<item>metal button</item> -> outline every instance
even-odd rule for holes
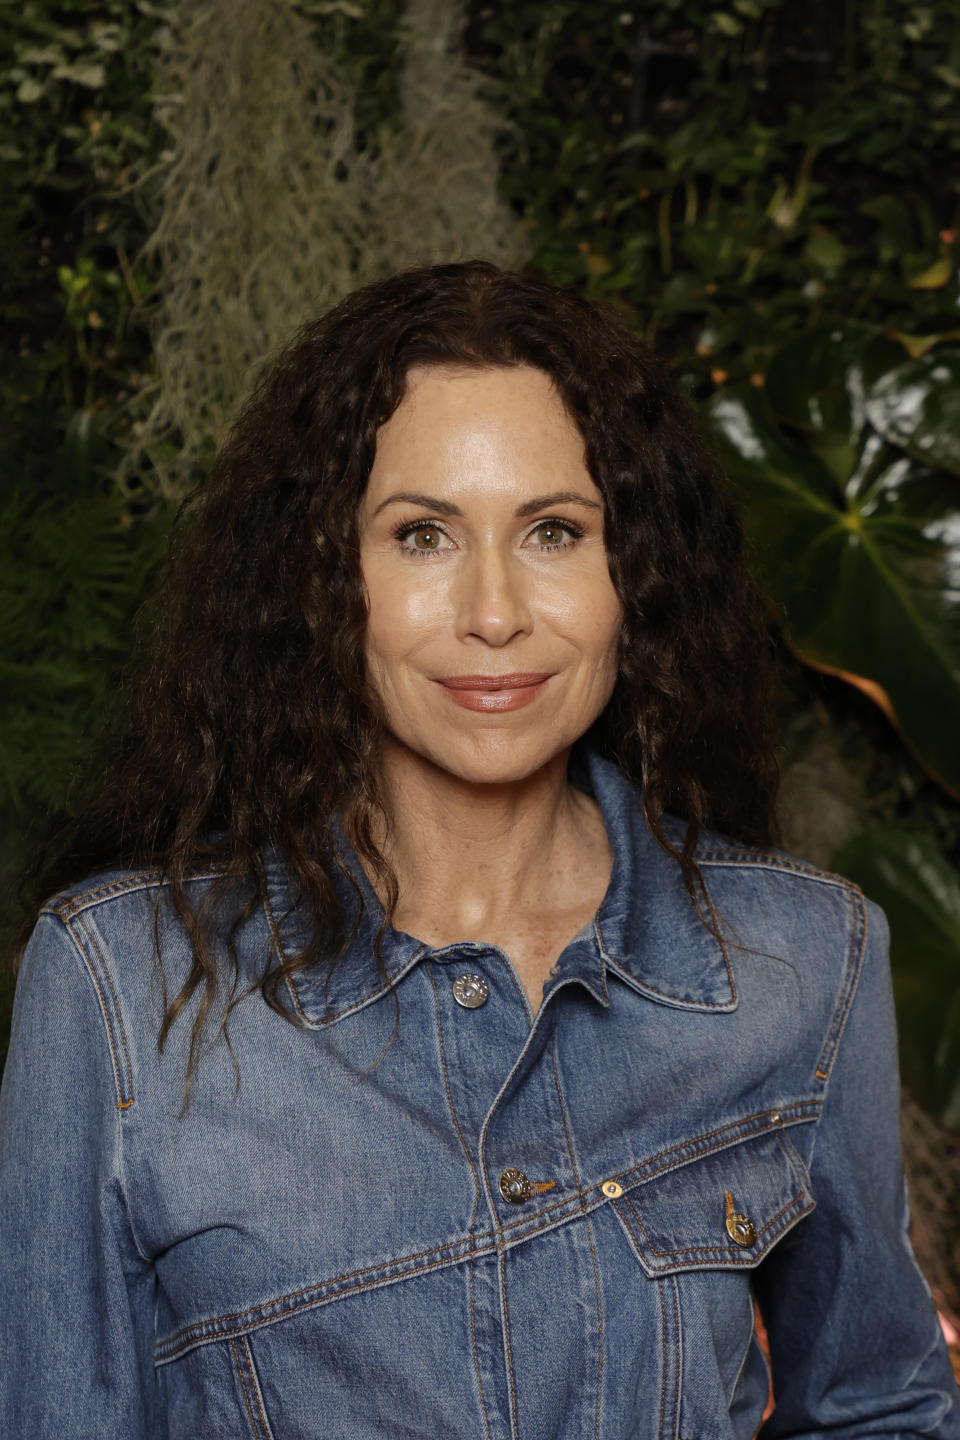
[[[781,1112],[775,1109],[769,1112],[768,1118],[772,1125],[779,1126],[783,1123],[783,1117]]]
[[[749,1248],[757,1239],[755,1229],[749,1218],[735,1209],[732,1195],[725,1191],[726,1212],[725,1225],[728,1234],[735,1243],[742,1248]]]
[[[614,1199],[619,1198],[623,1193],[622,1187],[615,1181],[610,1180],[603,1183],[601,1187],[603,1194],[609,1198]]]
[[[530,1183],[526,1175],[522,1170],[510,1167],[504,1170],[499,1177],[499,1189],[503,1199],[513,1204],[522,1204],[530,1197]]]
[[[485,1004],[489,997],[489,988],[484,978],[480,975],[473,973],[466,973],[458,976],[454,981],[452,986],[454,998],[459,1005],[465,1008],[472,1009],[478,1008]]]

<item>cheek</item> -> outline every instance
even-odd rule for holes
[[[404,656],[416,650],[444,626],[446,616],[446,607],[441,586],[417,582],[417,577],[408,575],[378,575],[374,567],[366,578],[368,613],[366,640],[367,652],[386,661]],[[414,562],[429,565],[432,561]]]
[[[557,588],[549,598],[548,606],[554,627],[563,633],[586,655],[593,655],[599,664],[610,657],[615,665],[623,614],[619,597],[606,570],[581,577],[577,584]]]

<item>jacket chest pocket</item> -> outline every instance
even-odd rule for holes
[[[809,1178],[800,1156],[784,1135],[776,1132],[762,1134],[696,1157],[667,1171],[653,1174],[624,1191],[613,1203],[639,1263],[650,1277],[691,1270],[754,1268],[781,1236],[814,1207]]]
[[[657,1440],[696,1435],[701,1440],[755,1433],[759,1426],[770,1383],[767,1368],[755,1339],[751,1273],[766,1255],[815,1206],[807,1171],[795,1148],[781,1131],[771,1131],[703,1152],[672,1168],[644,1174],[612,1201],[639,1266],[656,1288],[661,1324],[661,1392]]]

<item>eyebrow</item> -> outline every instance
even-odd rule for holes
[[[517,518],[524,518],[562,503],[573,503],[597,510],[602,510],[602,504],[579,493],[570,491],[557,491],[530,500],[518,507],[515,513]],[[409,492],[396,492],[382,501],[373,512],[375,516],[392,503],[409,503],[445,516],[462,517],[464,512],[456,504],[424,494]]]

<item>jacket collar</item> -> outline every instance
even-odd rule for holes
[[[616,765],[581,743],[570,758],[570,782],[594,796],[601,810],[614,858],[609,886],[591,927],[585,927],[564,951],[556,970],[557,983],[579,979],[602,1005],[610,1004],[606,980],[611,975],[657,1004],[710,1013],[732,1011],[738,1002],[727,946],[709,933],[696,914],[676,862],[656,842],[645,819],[639,795]],[[385,995],[424,957],[441,959],[454,949],[460,956],[468,947],[462,944],[436,949],[388,925],[382,943],[383,972],[377,968],[373,949],[384,911],[339,823],[334,829],[340,868],[334,883],[350,927],[356,923],[356,936],[332,970],[296,972],[289,982],[295,1010],[308,1025],[319,1026],[344,1018]],[[268,914],[276,945],[287,960],[306,944],[309,923],[297,900],[290,873],[275,851],[265,855]],[[672,819],[664,824],[670,839],[682,842],[683,823]]]

